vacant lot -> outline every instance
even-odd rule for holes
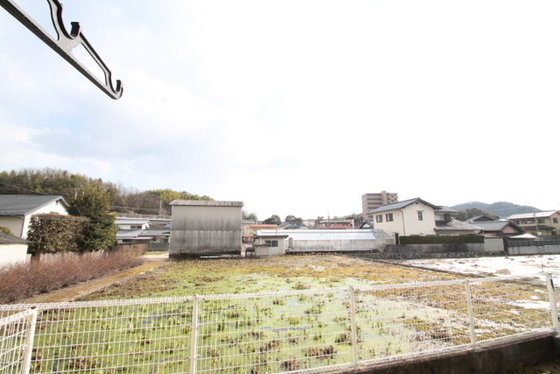
[[[287,256],[264,259],[219,259],[172,262],[165,266],[127,281],[119,282],[104,290],[85,297],[80,300],[92,300],[134,298],[237,293],[266,292],[366,285],[417,282],[460,278],[460,276],[418,269],[406,268],[394,265],[379,263],[352,257],[329,255],[318,255],[316,256]]]

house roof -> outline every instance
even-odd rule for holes
[[[495,219],[487,216],[485,215],[480,215],[478,216],[472,217],[464,222],[467,222],[472,223],[477,222],[494,221],[495,221]]]
[[[20,238],[6,233],[2,231],[0,231],[0,245],[5,244],[26,244],[29,242],[25,240]]]
[[[115,221],[115,224],[120,225],[140,225],[147,224],[149,223],[149,219],[145,218],[129,218],[117,217]]]
[[[453,219],[445,225],[443,226],[439,226],[435,227],[435,231],[481,231],[481,228],[479,227],[466,222],[459,221],[454,219]]]
[[[493,220],[495,221],[476,221],[475,224],[486,232],[501,232],[505,227],[509,226],[513,227],[519,231],[519,232],[523,232],[524,230],[518,226],[508,221],[499,221]]]
[[[53,202],[62,201],[67,208],[68,204],[62,196],[54,195],[0,195],[0,216],[25,216],[31,214],[35,211]]]
[[[449,213],[451,214],[458,213],[458,210],[456,210],[452,208],[445,206],[439,206],[437,210],[435,210],[439,213]]]
[[[243,202],[237,201],[223,201],[201,200],[174,200],[168,205],[177,206],[199,206],[222,207],[243,207]]]
[[[351,227],[339,224],[331,224],[330,226],[326,226],[318,229],[326,230],[324,229],[328,229],[345,230],[352,229]]]
[[[516,214],[512,215],[507,218],[509,220],[513,219],[532,218],[542,218],[549,217],[556,213],[558,213],[558,211],[554,210],[552,211],[547,211],[531,213]]]
[[[415,199],[411,199],[399,202],[384,205],[380,207],[369,212],[367,213],[376,213],[394,210],[397,210],[402,209],[412,204],[419,202],[431,207],[435,210],[438,210],[439,207],[428,202],[420,198],[413,198]]]

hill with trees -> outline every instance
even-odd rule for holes
[[[501,218],[505,218],[511,215],[516,214],[539,212],[542,211],[534,207],[514,204],[509,202],[496,202],[491,204],[480,202],[470,202],[466,203],[460,204],[450,207],[457,210],[466,212],[469,210],[475,211],[477,210],[485,212],[490,213],[497,216]]]
[[[86,186],[98,186],[108,193],[110,201],[110,208],[112,212],[125,213],[169,215],[170,211],[169,203],[175,199],[194,200],[213,200],[209,197],[196,195],[185,191],[176,191],[169,189],[159,189],[144,191],[124,187],[115,183],[92,178],[84,175],[71,173],[67,171],[51,168],[42,169],[25,169],[0,172],[0,194],[38,194],[61,195],[68,201],[72,200],[76,195],[78,191]]]

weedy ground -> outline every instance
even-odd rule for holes
[[[461,276],[418,269],[406,268],[389,264],[378,263],[352,257],[329,255],[313,255],[309,256],[286,256],[261,259],[220,259],[177,261],[129,280],[117,283],[102,291],[91,294],[82,298],[83,301],[91,300],[156,297],[164,297],[213,294],[266,292],[322,288],[342,287],[373,284],[387,284],[457,279]]]

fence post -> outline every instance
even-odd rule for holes
[[[192,327],[191,328],[191,351],[190,355],[191,359],[190,366],[190,374],[195,374],[197,370],[197,362],[198,358],[197,351],[198,330],[199,324],[198,318],[199,312],[199,296],[195,295],[193,299]]]
[[[355,290],[351,285],[349,288],[350,310],[351,335],[352,350],[353,358],[353,363],[356,367],[358,363],[358,341],[357,336],[356,313],[356,309]]]
[[[469,331],[471,345],[475,346],[476,342],[475,328],[474,315],[472,301],[471,286],[469,280],[465,280],[465,285],[466,297],[468,317]]]
[[[556,333],[560,333],[560,325],[558,313],[557,301],[556,296],[554,290],[554,286],[552,277],[550,273],[545,274],[545,275],[548,292],[551,311],[551,316],[553,328],[555,329]]]
[[[30,364],[32,356],[33,345],[35,333],[37,316],[38,313],[34,306],[29,316],[29,326],[26,333],[25,344],[25,349],[22,360],[22,374],[29,374],[30,370]]]

